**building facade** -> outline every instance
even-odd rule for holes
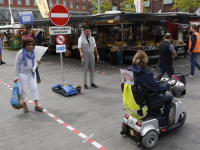
[[[148,11],[152,13],[156,13],[160,11],[163,12],[182,12],[182,10],[177,8],[176,9],[172,9],[174,4],[173,0],[151,0],[144,2],[144,7],[148,9]],[[197,8],[195,9],[189,9],[185,12],[194,13],[195,13],[197,9]]]
[[[17,23],[19,23],[19,17],[18,13],[24,11],[32,11],[34,21],[43,20],[39,11],[37,4],[35,0],[10,0],[12,13],[14,20]],[[89,14],[89,7],[88,0],[47,0],[49,7],[53,6],[55,4],[62,4],[67,7],[70,13],[70,16],[79,15],[85,15]],[[0,0],[0,25],[3,25],[10,24],[10,14],[8,4],[9,4],[9,0]]]

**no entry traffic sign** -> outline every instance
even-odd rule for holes
[[[64,35],[57,35],[56,38],[56,43],[59,45],[63,45],[65,43],[66,39]]]
[[[52,23],[57,26],[64,26],[69,20],[69,14],[68,10],[65,6],[60,4],[55,4],[57,5],[53,5],[50,9],[49,17]]]

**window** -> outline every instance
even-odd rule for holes
[[[79,2],[76,2],[76,8],[79,9],[80,7],[79,6]]]
[[[4,3],[4,0],[0,0],[0,3]]]
[[[5,13],[5,18],[9,18],[9,12],[7,10]]]
[[[51,0],[49,0],[49,5],[50,7],[53,6],[53,1]]]
[[[150,7],[150,1],[143,1],[143,7]]]
[[[10,0],[10,4],[13,4],[13,0]]]
[[[30,0],[26,0],[26,5],[30,5]]]
[[[70,1],[70,8],[73,8],[73,1]]]
[[[63,5],[66,6],[67,6],[67,2],[65,1],[63,1]]]
[[[36,0],[34,0],[34,6],[37,6]]]
[[[56,0],[56,4],[59,4],[60,0]]]
[[[173,2],[173,0],[164,0],[163,3],[164,4],[172,4]]]
[[[17,0],[17,4],[20,5],[22,4],[22,1],[21,0]]]
[[[85,3],[82,3],[82,9],[85,9]]]

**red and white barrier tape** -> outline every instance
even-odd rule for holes
[[[77,66],[66,64],[67,63],[63,63],[63,65],[74,68],[80,69],[82,68]],[[59,64],[60,64],[60,62],[46,59],[44,58],[41,59],[44,60],[54,63]],[[104,75],[108,75],[109,74],[101,71],[94,70],[94,72],[99,73]]]
[[[85,140],[86,138],[87,140],[87,141],[97,148],[101,150],[109,150],[107,149],[97,142],[92,139],[91,138],[87,139],[88,137],[84,134],[79,131],[63,121],[51,113],[45,109],[43,109],[44,114],[45,113],[59,123],[63,126],[76,134]],[[11,90],[13,89],[13,88],[1,80],[0,79],[0,83],[7,87]],[[35,102],[27,98],[26,100],[30,103],[34,105],[35,105]]]
[[[96,65],[109,68],[116,69],[122,69],[117,67],[112,66],[104,65],[97,63],[96,64]],[[80,60],[79,60],[68,58],[65,59],[69,59],[73,61],[80,62]],[[58,56],[59,58],[61,57],[59,56]]]

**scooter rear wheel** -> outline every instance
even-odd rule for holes
[[[148,149],[152,148],[157,144],[158,140],[158,134],[154,131],[149,131],[142,139],[142,145],[146,148]]]

